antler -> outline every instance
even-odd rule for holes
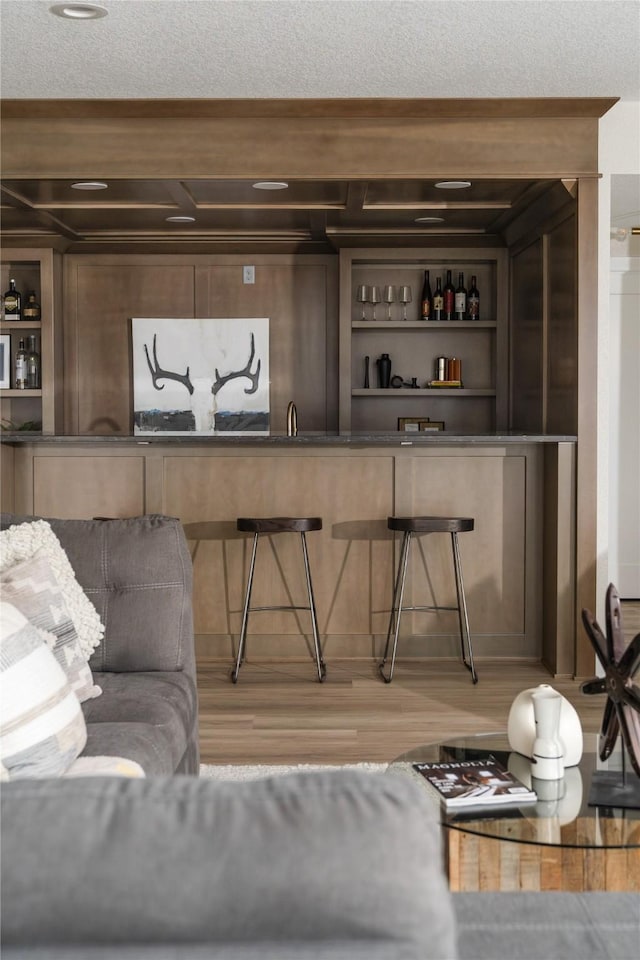
[[[216,378],[212,387],[212,392],[215,396],[223,386],[229,381],[236,378],[247,377],[251,382],[251,387],[244,390],[245,394],[251,394],[257,391],[262,360],[258,359],[256,371],[253,374],[250,369],[255,355],[255,342],[254,335],[252,332],[251,337],[251,345],[249,361],[243,369],[221,377],[217,368],[215,370],[215,376]]]
[[[154,388],[158,390],[163,390],[165,385],[163,384],[159,386],[157,381],[161,379],[166,379],[175,380],[181,383],[186,387],[190,394],[194,394],[194,388],[190,380],[188,366],[184,375],[164,370],[159,366],[156,349],[156,341],[157,335],[154,333],[153,342],[153,357],[154,365],[152,365],[149,355],[148,349],[146,344],[144,344],[144,349],[147,361],[151,374]]]

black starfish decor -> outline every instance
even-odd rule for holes
[[[580,686],[584,694],[606,693],[608,697],[604,711],[600,733],[599,752],[601,760],[606,760],[611,754],[620,734],[636,774],[640,777],[640,633],[626,646],[624,641],[619,593],[611,583],[607,590],[605,604],[606,638],[591,612],[586,609],[582,609],[582,621],[605,675],[585,682]]]

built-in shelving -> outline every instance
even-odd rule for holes
[[[506,428],[508,387],[506,250],[499,248],[374,249],[342,250],[340,264],[340,428],[349,430],[394,430],[400,418],[426,418],[445,423],[446,430],[493,430]],[[451,270],[454,284],[462,271],[467,287],[474,274],[481,293],[481,319],[460,321],[424,321],[420,319],[421,295],[425,269],[430,271],[432,291],[438,276],[445,282],[447,270]],[[382,294],[386,285],[411,287],[412,298],[406,307],[407,320],[402,319],[405,306],[396,301],[390,307],[384,302],[377,303],[375,321],[371,302],[364,305],[366,319],[362,319],[363,305],[355,299],[358,285],[378,286]],[[456,357],[461,361],[463,388],[425,388],[426,382],[434,378],[436,357]],[[382,389],[378,387],[376,359],[383,353],[390,354],[392,362],[391,376],[400,375],[405,383],[415,378],[420,386]],[[369,360],[369,387],[365,387],[367,356]]]

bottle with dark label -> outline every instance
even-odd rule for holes
[[[36,295],[35,291],[31,291],[28,296],[22,312],[22,316],[23,320],[33,322],[39,322],[41,318],[41,309],[39,304],[36,299]]]
[[[466,319],[467,309],[467,292],[464,286],[464,276],[461,271],[458,278],[458,285],[455,292],[455,320],[462,321]]]
[[[471,279],[471,285],[468,292],[467,301],[467,316],[468,320],[480,320],[479,297],[479,293],[476,281],[476,277],[474,274]]]
[[[435,292],[433,298],[433,321],[442,321],[444,312],[444,302],[441,277],[437,277]]]
[[[20,321],[22,317],[21,308],[21,303],[22,299],[21,294],[16,288],[16,284],[14,279],[10,279],[9,288],[4,295],[4,317],[6,322]]]
[[[36,342],[36,337],[31,334],[28,338],[27,365],[27,389],[38,389],[40,386],[40,356],[37,351]]]
[[[446,276],[446,281],[443,292],[443,300],[444,320],[449,321],[454,319],[455,290],[451,280],[452,274],[451,270],[448,270]]]
[[[433,300],[429,274],[429,270],[425,270],[425,275],[422,293],[421,320],[428,321],[433,318]]]
[[[15,389],[23,390],[27,389],[27,352],[25,348],[25,342],[23,338],[20,338],[18,351],[16,353],[14,371],[14,385]]]

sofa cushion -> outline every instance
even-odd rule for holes
[[[35,627],[12,605],[3,601],[0,606],[0,743],[2,762],[10,778],[60,776],[81,753],[86,741],[86,728],[80,705],[55,657]]]
[[[298,942],[306,948],[297,957],[321,956],[324,942],[342,945],[334,957],[358,957],[358,944],[378,943],[374,956],[443,959],[455,956],[452,908],[442,869],[439,831],[424,790],[408,778],[391,775],[383,777],[351,771],[331,771],[236,783],[180,777],[145,780],[64,780],[35,784],[9,784],[2,796],[3,862],[11,865],[3,879],[4,948],[14,944],[213,944],[220,956],[245,955],[242,947],[252,943],[261,957],[263,945],[285,944],[279,956],[293,956],[285,945]]]
[[[171,775],[178,768],[192,734],[192,728],[197,710],[194,682],[188,674],[178,671],[127,674],[99,673],[94,676],[104,691],[101,697],[83,704],[88,733],[84,756],[123,756],[139,763],[147,776]]]
[[[25,522],[15,523],[0,531],[0,569],[4,569],[18,561],[31,557],[39,550],[44,551],[57,579],[64,596],[66,605],[75,627],[83,654],[88,658],[99,642],[104,632],[104,628],[93,605],[84,593],[75,576],[73,566],[51,525],[45,519],[31,518]]]
[[[192,585],[191,559],[182,527],[178,519],[157,515],[146,515],[140,517],[106,520],[49,519],[49,523],[67,554],[80,584],[94,605],[105,628],[104,638],[91,657],[90,664],[95,671],[194,670],[193,620],[191,603]],[[3,514],[1,518],[2,525],[38,519]]]
[[[68,611],[59,582],[43,550],[39,548],[33,556],[9,566],[0,573],[0,583],[4,600],[11,603],[37,628],[54,635],[53,653],[66,675],[72,690],[81,702],[100,695],[100,688],[94,685],[90,667],[82,651],[76,629]]]

